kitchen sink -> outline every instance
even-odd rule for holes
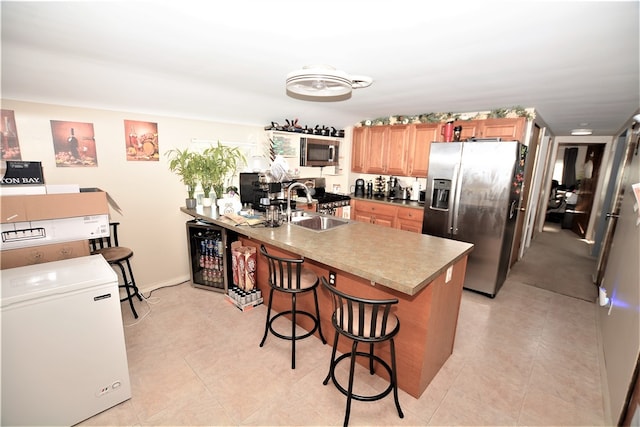
[[[324,231],[332,229],[339,226],[349,224],[348,220],[330,216],[303,214],[305,215],[293,216],[291,220],[291,224],[309,229],[315,231]]]

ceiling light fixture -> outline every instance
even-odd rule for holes
[[[297,98],[311,100],[337,100],[348,99],[351,95],[352,89],[364,88],[370,86],[373,80],[369,77],[363,76],[351,76],[330,66],[322,65],[315,65],[311,66],[306,66],[301,69],[288,74],[286,80],[287,95]]]
[[[571,135],[574,136],[583,136],[592,135],[593,131],[591,129],[581,128],[579,129],[575,129],[571,130]]]

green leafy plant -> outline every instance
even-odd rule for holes
[[[188,198],[193,199],[198,180],[198,161],[195,153],[191,152],[186,149],[182,150],[178,149],[174,149],[167,152],[166,154],[169,159],[169,170],[180,176],[182,182],[187,186]]]
[[[241,150],[237,147],[231,147],[223,145],[218,141],[217,145],[213,145],[202,152],[196,162],[199,170],[198,174],[198,178],[203,189],[205,197],[209,197],[209,192],[213,189],[217,197],[221,197],[224,191],[225,180],[229,179],[242,166],[246,163],[246,159]]]

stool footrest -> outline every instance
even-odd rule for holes
[[[341,385],[337,380],[335,376],[335,367],[343,360],[351,358],[352,354],[349,352],[342,355],[335,359],[333,366],[332,364],[331,379],[336,387],[343,395],[348,396],[348,390]],[[383,391],[377,394],[368,396],[359,395],[352,393],[351,398],[361,401],[374,401],[379,400],[387,396],[393,389],[393,384],[391,381],[388,387]],[[371,356],[371,354],[366,352],[356,352],[356,356],[366,357],[368,359],[372,357],[376,361],[386,370],[389,375],[389,378],[392,378],[392,369],[383,359],[376,355]]]
[[[312,335],[318,328],[318,321],[315,316],[308,312],[296,310],[296,316],[301,315],[305,316],[309,318],[314,322],[314,326],[311,330],[304,333],[305,334],[297,335],[294,337],[290,335],[285,335],[278,332],[274,329],[272,325],[274,321],[278,318],[282,316],[288,315],[292,315],[293,311],[289,310],[278,313],[270,319],[268,327],[272,334],[279,338],[287,340],[297,340],[306,338]]]

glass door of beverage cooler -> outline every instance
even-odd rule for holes
[[[227,231],[225,228],[192,220],[187,222],[187,234],[189,249],[191,282],[194,287],[218,291],[226,293],[230,282],[231,267],[227,265],[230,259],[230,243]]]

